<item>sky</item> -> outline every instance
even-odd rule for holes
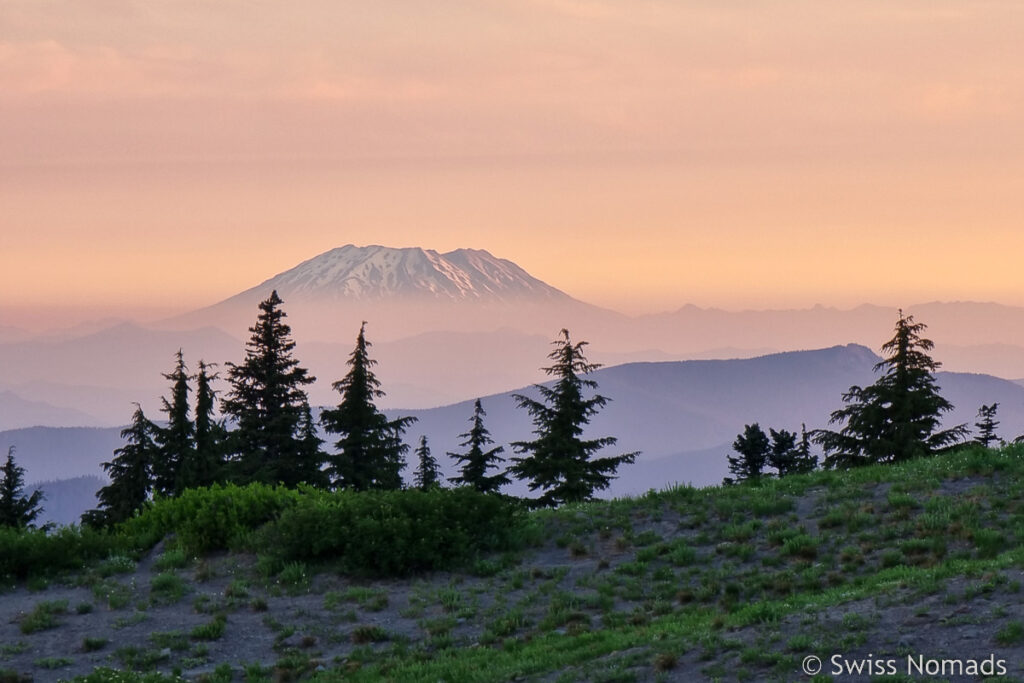
[[[344,244],[486,249],[580,299],[632,314],[673,309],[688,303],[734,309],[979,300],[1024,304],[1020,263],[1024,242],[1024,3],[1008,0],[465,0],[358,2],[331,0],[0,0],[0,325],[37,323],[51,315],[101,311],[185,310],[219,301],[321,252]]]

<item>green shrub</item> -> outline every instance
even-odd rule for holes
[[[132,540],[122,535],[96,530],[90,528],[62,527],[53,532],[37,529],[16,529],[0,526],[0,578],[13,578],[22,580],[34,575],[48,575],[63,571],[78,569],[101,558],[123,554],[134,545]]]
[[[183,551],[190,554],[242,546],[253,530],[274,519],[284,510],[293,506],[307,494],[308,490],[300,491],[254,483],[243,487],[230,484],[187,490],[177,497],[158,499],[141,514],[125,522],[121,528],[131,537],[156,541],[170,533],[175,533]]]
[[[264,527],[261,546],[274,550],[280,560],[314,561],[337,558],[344,570],[356,574],[372,576],[398,576],[414,572],[450,568],[470,561],[481,553],[512,548],[517,545],[521,506],[508,499],[461,488],[452,490],[419,490],[321,493],[304,496],[296,505],[283,511],[280,518]]]

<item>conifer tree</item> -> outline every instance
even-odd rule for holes
[[[884,372],[874,384],[864,388],[854,385],[842,396],[846,407],[832,413],[830,423],[844,425],[840,431],[819,430],[814,438],[826,450],[825,466],[843,468],[875,463],[897,462],[932,454],[963,439],[967,432],[965,425],[939,430],[941,415],[954,407],[940,394],[933,374],[941,365],[927,354],[934,346],[932,341],[919,336],[927,326],[900,312],[893,338],[882,347],[886,357],[875,366],[875,370]]]
[[[583,377],[601,366],[587,362],[582,351],[587,342],[572,343],[567,329],[561,329],[562,338],[553,342],[555,349],[547,356],[555,363],[543,371],[556,378],[552,386],[534,385],[541,395],[541,401],[522,395],[515,395],[518,406],[527,410],[534,421],[536,440],[511,443],[513,448],[524,457],[515,457],[509,471],[519,478],[528,481],[531,492],[541,490],[542,494],[535,502],[539,505],[555,506],[564,503],[591,500],[595,491],[607,489],[619,466],[636,461],[637,452],[599,458],[590,457],[596,452],[617,442],[615,437],[583,439],[583,431],[590,420],[610,399],[598,394],[585,398],[584,390],[597,388],[597,382]]]
[[[800,443],[797,447],[795,457],[791,463],[789,469],[785,474],[790,474],[805,473],[813,471],[817,468],[818,462],[817,456],[811,453],[811,442],[812,438],[810,434],[807,430],[805,424],[802,423]]]
[[[311,409],[307,402],[302,408],[299,426],[299,436],[297,442],[299,462],[317,463],[316,469],[308,471],[303,481],[311,485],[321,488],[327,488],[329,484],[328,474],[322,469],[327,457],[322,448],[323,442],[317,431],[317,423],[313,416]]]
[[[743,433],[739,434],[735,440],[732,447],[737,456],[727,456],[729,471],[733,476],[725,479],[724,483],[728,484],[759,479],[763,474],[772,452],[772,444],[758,423],[745,425]]]
[[[37,490],[27,496],[23,496],[24,478],[24,469],[16,464],[14,457],[15,448],[11,445],[8,452],[7,460],[0,473],[0,526],[21,529],[31,527],[35,519],[44,511],[40,505],[43,498],[42,492]]]
[[[341,400],[337,407],[323,410],[320,416],[321,424],[327,432],[341,437],[335,442],[337,453],[327,455],[327,471],[332,486],[360,491],[372,489],[398,489],[402,487],[401,470],[405,465],[403,456],[409,447],[402,442],[402,436],[407,427],[417,420],[413,417],[402,417],[390,420],[376,408],[374,400],[385,395],[372,369],[377,362],[369,357],[368,350],[372,344],[365,339],[365,320],[357,337],[356,345],[347,362],[349,370],[344,378],[333,383],[332,387],[341,394]]]
[[[439,487],[441,475],[437,461],[432,455],[428,445],[426,436],[421,436],[420,442],[415,452],[418,461],[418,465],[414,477],[414,484],[418,490],[425,491]]]
[[[275,289],[269,298],[260,303],[258,321],[250,328],[251,336],[247,343],[246,358],[241,364],[228,363],[228,380],[231,388],[221,405],[222,412],[231,418],[234,428],[229,435],[229,449],[235,469],[235,478],[243,482],[282,483],[289,487],[302,483],[319,484],[322,480],[323,454],[312,440],[307,418],[309,412],[308,399],[303,387],[315,381],[291,354],[296,344],[290,337],[291,329],[283,320],[286,315],[280,307],[282,303]]]
[[[177,360],[173,371],[162,375],[171,382],[171,399],[162,398],[162,411],[167,417],[167,425],[156,429],[156,442],[159,447],[159,454],[152,462],[153,484],[154,493],[167,496],[179,495],[190,483],[185,480],[183,468],[188,468],[194,451],[194,427],[190,417],[190,410],[188,396],[190,390],[188,373],[183,357],[183,352],[179,349],[176,355]]]
[[[154,438],[158,428],[145,415],[140,405],[136,404],[136,408],[129,426],[122,430],[120,436],[127,443],[114,451],[114,458],[109,462],[104,462],[102,466],[112,481],[96,494],[100,502],[99,509],[89,511],[83,515],[83,522],[93,526],[108,526],[128,519],[149,500],[153,485],[152,471],[154,462],[162,453]]]
[[[470,420],[472,426],[470,431],[459,435],[463,440],[459,445],[469,450],[464,453],[447,453],[461,465],[461,475],[450,479],[453,483],[471,487],[483,493],[497,493],[502,486],[511,482],[505,473],[487,475],[489,470],[500,467],[504,459],[499,456],[505,449],[501,446],[485,450],[485,448],[494,442],[483,423],[483,418],[486,414],[482,407],[480,399],[476,399],[474,406],[474,413]]]
[[[813,471],[817,465],[817,457],[810,453],[810,436],[806,430],[806,426],[802,424],[799,440],[795,433],[784,430],[777,431],[773,429],[769,429],[771,441],[768,457],[767,464],[775,469],[779,478],[790,474],[803,473]]]
[[[975,423],[975,427],[979,430],[979,434],[975,437],[974,441],[979,444],[987,448],[994,442],[999,440],[995,434],[995,430],[999,423],[995,418],[999,403],[994,403],[991,405],[982,405],[977,414],[979,421]]]
[[[223,423],[215,418],[217,392],[212,387],[212,382],[219,378],[219,373],[211,372],[212,365],[199,360],[199,372],[195,375],[196,383],[196,394],[194,432],[194,447],[180,469],[182,488],[208,487],[224,478],[224,441],[226,433]]]
[[[797,434],[784,429],[778,431],[769,427],[769,434],[771,442],[768,453],[766,464],[775,469],[778,476],[784,476],[790,472],[797,457],[798,448],[797,443]]]

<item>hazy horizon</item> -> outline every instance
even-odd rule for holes
[[[127,322],[145,326],[217,304],[246,289],[258,285],[260,280],[230,293],[217,294],[216,298],[192,304],[143,306],[110,304],[98,306],[62,304],[12,306],[0,304],[0,328],[9,327],[35,335],[98,329]],[[833,302],[811,299],[794,301],[789,305],[784,302],[757,305],[700,303],[693,301],[681,301],[677,304],[658,306],[652,303],[646,306],[639,304],[632,306],[607,304],[578,296],[563,289],[565,293],[585,303],[633,318],[671,313],[690,306],[705,310],[714,310],[731,313],[782,311],[803,311],[820,308],[848,311],[867,306],[892,309],[894,316],[898,310],[933,303],[972,303],[1024,307],[1024,303],[976,299],[926,299],[902,301],[855,300]],[[258,312],[253,308],[253,321]],[[284,309],[287,314],[288,304],[286,300]]]

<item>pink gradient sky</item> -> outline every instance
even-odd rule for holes
[[[0,0],[0,310],[12,324],[29,320],[28,310],[191,308],[223,299],[317,253],[345,243],[487,249],[581,299],[629,312],[662,310],[688,303],[736,308],[976,299],[1024,304],[1024,39],[1024,2],[976,0],[881,0],[748,2],[737,0],[493,0],[367,3],[316,1]]]

